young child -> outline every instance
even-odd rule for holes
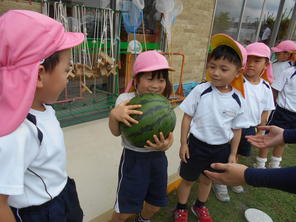
[[[272,82],[272,87],[274,91],[275,100],[277,105],[275,110],[270,116],[268,123],[268,125],[275,125],[282,128],[287,129],[291,129],[296,128],[296,102],[295,98],[296,94],[296,67],[295,65],[282,72],[280,76]],[[279,168],[283,153],[284,153],[284,144],[280,144],[273,148],[271,160],[269,164],[269,168]],[[266,168],[265,164],[267,160],[268,149],[260,149],[259,153],[259,157],[257,159],[256,167],[261,168]]]
[[[168,203],[166,191],[167,187],[167,159],[164,151],[168,149],[172,144],[173,140],[173,136],[171,132],[166,140],[161,132],[159,136],[154,135],[155,143],[147,141],[147,146],[143,147],[138,147],[132,146],[122,135],[122,146],[124,147],[119,168],[119,174],[117,196],[115,206],[115,211],[112,217],[112,222],[123,222],[132,214],[138,214],[134,222],[149,222],[151,217],[162,207]],[[171,70],[165,57],[156,51],[147,51],[138,55],[135,61],[133,68],[134,77],[127,87],[126,92],[120,95],[117,99],[115,108],[110,112],[109,123],[109,128],[114,136],[120,136],[119,121],[129,126],[138,123],[135,119],[131,118],[131,114],[141,115],[142,113],[136,110],[141,105],[128,105],[129,100],[138,94],[151,93],[159,93],[169,98],[171,91],[171,85],[168,74],[168,70]],[[133,82],[135,92],[128,93]]]
[[[277,81],[277,80],[284,70],[292,66],[291,56],[292,54],[291,52],[296,50],[296,43],[290,40],[285,40],[281,42],[276,46],[270,49],[276,53],[276,55],[277,61],[272,64],[273,74],[273,81]]]
[[[181,145],[179,154],[182,161],[180,168],[180,175],[183,179],[177,191],[178,202],[176,208],[174,218],[174,222],[187,222],[188,212],[187,207],[187,203],[191,188],[194,182],[199,178],[199,184],[197,194],[197,200],[191,209],[194,215],[198,216],[198,221],[203,222],[213,222],[205,205],[211,189],[211,180],[204,175],[203,171],[210,168],[210,164],[216,162],[220,162],[224,163],[236,161],[236,154],[241,134],[241,128],[246,128],[248,123],[244,117],[245,102],[240,92],[231,85],[240,81],[242,87],[242,68],[246,61],[246,53],[244,48],[237,42],[227,35],[221,34],[217,34],[212,37],[211,42],[212,53],[207,66],[207,74],[210,78],[210,81],[199,85],[194,88],[180,106],[184,113],[181,129]]]
[[[244,86],[245,98],[247,106],[245,114],[247,119],[249,123],[249,127],[242,129],[242,134],[240,142],[237,153],[243,156],[250,156],[251,150],[251,145],[246,140],[245,136],[251,135],[255,135],[257,126],[262,126],[266,125],[270,111],[275,109],[272,91],[269,82],[272,78],[272,69],[270,61],[271,52],[268,46],[263,43],[256,42],[251,44],[246,47],[247,55],[247,60],[246,69],[244,73]],[[217,199],[218,199],[224,202],[231,200],[228,194],[226,185],[215,185],[215,192]],[[244,191],[242,186],[235,186],[231,188],[235,193],[240,193]],[[258,129],[257,134],[263,134]]]
[[[71,48],[81,43],[85,36],[81,33],[72,33],[66,32],[60,23],[44,15],[32,11],[20,10],[12,10],[0,16],[0,99],[0,154],[0,221],[10,222],[14,221],[23,222],[34,222],[61,221],[82,222],[83,214],[76,191],[74,180],[69,178],[66,171],[66,154],[63,133],[52,107],[48,105],[56,100],[67,84],[67,74],[69,67]]]

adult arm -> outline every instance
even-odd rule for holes
[[[223,170],[223,173],[217,173],[206,170],[204,172],[212,181],[219,184],[234,185],[240,185],[246,183],[252,186],[257,187],[263,187],[277,189],[288,192],[292,193],[296,193],[296,177],[294,176],[296,173],[296,167],[281,168],[275,169],[262,169],[248,168],[242,164],[230,163],[225,164],[219,163],[214,163],[210,165],[214,169],[219,170]]]
[[[246,183],[255,187],[263,187],[277,189],[288,192],[292,193],[296,193],[296,166],[292,167],[285,168],[271,169],[263,169],[247,168],[244,173],[244,175]]]
[[[283,133],[284,142],[287,143],[296,143],[296,129],[285,129]]]
[[[8,197],[9,196],[5,195],[0,194],[0,221],[7,222],[16,222],[15,218],[9,206],[8,205],[7,201]]]

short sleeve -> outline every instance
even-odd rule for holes
[[[234,119],[232,123],[232,127],[230,128],[235,129],[248,128],[250,126],[250,122],[248,120],[247,115],[247,111],[246,113],[247,108],[245,99],[241,97],[240,99],[241,103],[241,106],[239,111],[237,115]]]
[[[287,80],[287,76],[289,75],[290,71],[290,69],[287,69],[281,73],[280,72],[277,78],[276,78],[272,84],[272,88],[273,88],[278,91],[282,91],[282,89],[283,89],[285,85]]]
[[[6,136],[0,137],[0,194],[9,195],[18,195],[23,193],[24,175],[24,157],[26,142],[26,137],[21,138],[15,136],[22,134],[19,132],[15,132],[23,130],[20,126],[16,131]]]
[[[116,106],[125,101],[132,99],[135,95],[134,93],[123,93],[119,95],[116,100],[115,105]]]
[[[267,89],[266,95],[267,99],[266,97],[266,103],[264,109],[264,111],[268,111],[276,109],[275,108],[273,95],[271,87]]]
[[[200,89],[202,88],[201,85],[197,85],[189,94],[185,99],[179,106],[181,110],[190,116],[193,117],[196,111],[198,103],[199,103],[201,91]]]

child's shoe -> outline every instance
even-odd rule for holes
[[[243,193],[244,192],[244,188],[243,187],[239,185],[240,186],[232,186],[232,191],[236,193]]]
[[[212,220],[209,214],[207,207],[203,206],[204,207],[198,207],[192,206],[191,209],[193,213],[198,219],[199,222],[212,222]]]
[[[134,220],[134,222],[151,222],[150,219],[144,219],[139,213]]]
[[[217,199],[223,202],[228,202],[230,201],[230,197],[228,193],[227,187],[226,185],[214,184],[213,185],[213,190]]]
[[[188,210],[186,209],[176,209],[174,213],[174,222],[188,222]]]

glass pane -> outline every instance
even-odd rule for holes
[[[287,37],[289,24],[292,16],[293,10],[295,4],[295,0],[286,0],[284,6],[281,23],[280,26],[279,31],[277,37],[277,42],[279,42],[286,39]]]
[[[217,4],[216,8],[215,17],[214,21],[212,34],[223,33],[227,34],[236,39],[237,35],[238,24],[240,16],[241,10],[243,4],[243,0],[229,0],[225,1],[221,0],[217,0]]]
[[[242,22],[239,39],[241,43],[246,44],[248,44],[256,41],[256,35],[260,20],[261,11],[263,6],[263,0],[247,0],[246,5],[244,13],[242,20]]]

